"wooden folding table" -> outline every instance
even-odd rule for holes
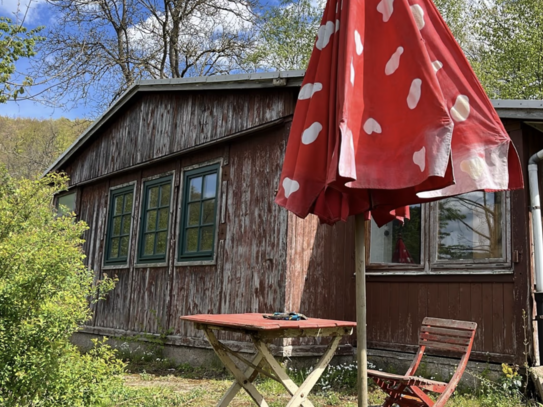
[[[275,320],[265,319],[262,314],[226,314],[220,315],[206,314],[180,317],[181,319],[193,322],[197,329],[202,329],[217,355],[226,367],[235,377],[235,381],[218,403],[218,407],[228,406],[236,394],[243,388],[258,406],[268,406],[262,395],[252,383],[259,374],[266,376],[281,383],[292,397],[286,407],[297,407],[301,405],[305,407],[313,406],[307,396],[322,374],[331,360],[343,336],[352,334],[356,322],[341,321],[310,318],[306,320],[297,321]],[[300,387],[291,380],[283,368],[274,358],[268,347],[270,341],[277,338],[297,338],[299,337],[332,337],[331,342],[314,368]],[[253,359],[249,360],[227,347],[216,338],[215,331],[228,331],[246,334],[250,337],[256,348],[257,352]],[[233,357],[248,366],[244,372],[237,367],[232,358]],[[266,363],[271,370],[263,369]]]

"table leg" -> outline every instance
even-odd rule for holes
[[[281,383],[289,393],[292,397],[298,389],[298,387],[286,373],[282,367],[277,361],[271,353],[268,348],[266,344],[260,340],[254,337],[252,337],[253,342],[256,348],[259,352],[259,354],[262,354],[264,358],[269,365],[272,370],[279,379]],[[302,406],[307,407],[313,407],[313,404],[309,400],[305,399],[302,403]]]
[[[326,351],[317,364],[314,370],[310,373],[306,379],[296,392],[286,407],[299,407],[307,398],[307,396],[326,368],[333,357],[341,339],[341,336],[335,336]]]
[[[205,335],[219,358],[225,366],[233,375],[238,383],[249,395],[258,406],[263,407],[269,407],[263,397],[249,379],[235,364],[225,351],[221,347],[219,342],[211,329],[204,329]],[[219,404],[219,406],[225,406],[229,404]]]
[[[223,396],[217,405],[217,407],[224,407],[228,406],[235,396],[242,388],[236,379],[231,386]],[[244,372],[244,376],[248,378],[248,380],[251,384],[259,373],[254,368],[249,366]],[[253,365],[259,366],[263,358],[262,354],[259,351],[252,361]]]

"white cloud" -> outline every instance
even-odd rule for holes
[[[40,19],[40,6],[45,5],[47,0],[0,0],[0,15],[4,15],[17,22],[24,22],[25,24],[34,23]]]
[[[180,43],[194,50],[201,50],[212,49],[215,43],[221,41],[221,37],[226,34],[235,34],[247,32],[253,29],[253,14],[248,6],[226,0],[217,0],[213,3],[217,6],[198,10],[182,22],[179,37]],[[134,49],[148,55],[155,53],[155,58],[159,59],[161,55],[161,48],[163,44],[161,26],[164,16],[164,11],[156,16],[150,16],[145,20],[129,28],[128,35],[133,48]],[[228,63],[219,57],[218,64]]]

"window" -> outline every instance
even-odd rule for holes
[[[370,263],[398,263],[413,265],[417,265],[421,264],[421,241],[422,209],[421,205],[410,205],[410,218],[403,223],[397,220],[392,221],[380,228],[379,229],[374,221],[371,222],[371,234]]]
[[[219,171],[219,164],[217,164],[184,172],[180,228],[180,233],[178,253],[180,261],[204,260],[213,260],[216,229],[218,179]]]
[[[398,221],[393,221],[380,228],[372,221],[371,228],[369,263],[368,268],[374,271],[421,272],[429,273],[450,270],[457,272],[468,270],[493,272],[500,268],[504,271],[509,270],[507,246],[509,229],[506,217],[506,202],[509,196],[503,192],[492,193],[478,191],[443,199],[434,203],[410,206],[410,219],[403,224]]]
[[[437,203],[437,220],[438,228],[436,258],[436,262],[468,262],[472,263],[505,260],[504,243],[504,216],[503,193],[489,193],[478,191],[442,200]]]
[[[75,212],[76,200],[76,194],[77,193],[73,192],[69,193],[59,196],[58,195],[57,203],[56,207],[59,215],[61,216],[65,215],[69,213]]]
[[[142,209],[141,224],[138,248],[138,263],[162,263],[166,261],[171,195],[172,175],[165,177],[148,181],[144,183],[142,198]]]
[[[134,196],[134,185],[111,190],[110,195],[106,241],[104,265],[123,265],[127,263],[129,248]]]

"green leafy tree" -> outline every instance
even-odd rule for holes
[[[448,0],[433,0],[434,3],[455,38],[467,56],[471,58],[475,52],[472,41],[472,33],[471,31],[473,15],[471,11],[472,3],[467,0],[456,0],[452,1]]]
[[[4,170],[0,170],[0,406],[88,406],[101,405],[112,391],[122,385],[120,375],[123,365],[105,344],[99,345],[89,353],[82,355],[70,342],[70,338],[91,315],[88,298],[96,298],[97,287],[93,285],[93,272],[83,264],[82,234],[87,227],[84,223],[75,221],[74,216],[58,216],[51,203],[53,194],[62,190],[66,182],[65,176],[53,175],[37,180],[14,180]],[[112,288],[112,281],[106,278],[99,286],[102,294]]]
[[[60,154],[68,148],[71,144],[84,130],[90,123],[86,120],[70,120],[65,118],[44,120],[21,118],[10,118],[0,116],[0,164],[6,167],[10,175],[16,178],[34,178],[41,175],[54,161]]]
[[[30,30],[28,30],[20,24],[13,23],[9,18],[0,17],[0,103],[4,103],[11,99],[17,99],[18,96],[24,94],[25,88],[32,84],[32,78],[26,77],[19,83],[13,80],[15,73],[15,62],[21,58],[27,58],[35,55],[34,48],[37,42],[42,41],[44,38],[38,35],[42,27]]]
[[[543,99],[543,3],[538,0],[497,0],[493,2],[480,1],[474,11],[474,40],[478,47],[477,54],[470,59],[474,69],[487,93],[491,98],[512,99]]]
[[[248,55],[247,62],[257,69],[276,70],[304,69],[307,67],[323,12],[323,6],[322,2],[316,5],[309,0],[282,0],[278,6],[273,7],[261,17],[259,36],[258,35],[256,50]]]

